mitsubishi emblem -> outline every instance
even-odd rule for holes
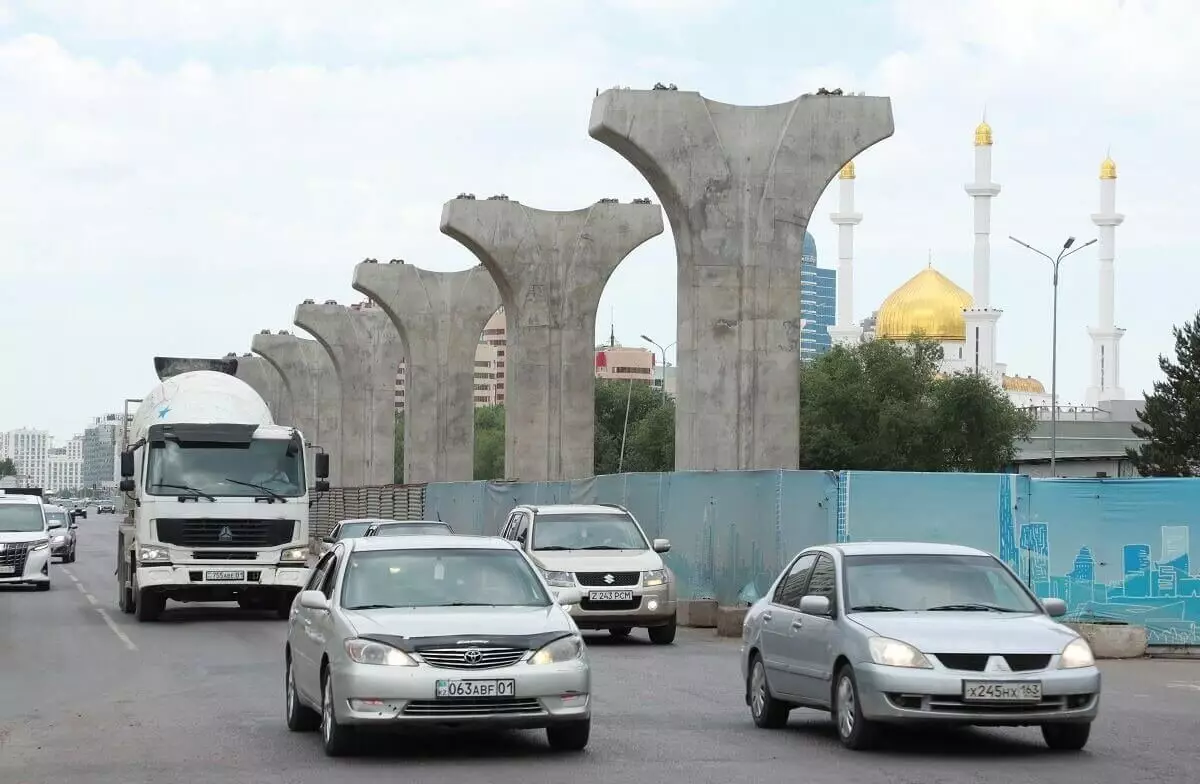
[[[611,574],[606,574],[603,579],[605,583],[610,585],[614,583],[616,578]]]
[[[990,656],[986,668],[986,672],[1012,672],[1012,671],[1005,658],[1001,656]]]
[[[477,648],[470,648],[463,652],[464,661],[468,664],[474,665],[479,663],[482,658],[482,654]]]
[[[234,536],[230,526],[227,525],[222,527],[218,535],[218,540],[222,542],[233,542]]]

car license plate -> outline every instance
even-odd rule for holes
[[[1035,681],[972,681],[968,680],[963,682],[963,702],[1040,702],[1042,698],[1042,683]]]
[[[632,590],[603,590],[601,591],[590,591],[588,598],[592,601],[630,601],[634,598]]]
[[[7,565],[0,565],[0,574],[12,574],[16,572],[15,566]]]
[[[458,698],[465,697],[482,698],[511,697],[515,695],[515,680],[437,680],[435,688],[435,697],[440,698]]]
[[[205,581],[244,581],[246,577],[246,572],[239,570],[211,570],[205,572]]]

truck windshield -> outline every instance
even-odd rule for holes
[[[297,497],[305,493],[305,478],[299,450],[288,451],[293,442],[281,439],[257,439],[246,443],[181,442],[174,440],[152,443],[150,448],[145,491],[151,495],[180,495],[188,491],[195,495],[246,497],[276,496]]]
[[[41,506],[37,504],[30,504],[0,503],[0,532],[38,532],[44,530],[45,525]]]

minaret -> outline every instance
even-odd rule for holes
[[[838,212],[831,214],[831,221],[839,227],[838,242],[838,268],[836,286],[836,325],[828,329],[833,345],[854,345],[862,340],[862,327],[853,320],[853,239],[854,228],[862,219],[862,214],[854,212],[854,188],[856,173],[854,161],[846,162],[839,175],[839,199]]]
[[[1115,195],[1117,168],[1111,157],[1106,156],[1100,167],[1100,210],[1090,218],[1098,228],[1099,238],[1097,255],[1099,259],[1098,300],[1098,325],[1088,329],[1092,341],[1091,371],[1091,384],[1087,393],[1087,405],[1098,406],[1107,401],[1124,399],[1125,394],[1120,385],[1119,343],[1126,330],[1115,327],[1115,287],[1114,282],[1115,228],[1123,223],[1124,215],[1116,212]]]
[[[965,186],[966,193],[972,197],[974,230],[972,307],[964,311],[967,338],[963,357],[966,368],[988,376],[1000,384],[1003,368],[996,361],[996,324],[1003,312],[990,306],[990,255],[991,201],[1000,193],[1001,187],[992,181],[992,157],[993,137],[992,130],[985,118],[977,127],[974,134],[975,156],[975,180]]]

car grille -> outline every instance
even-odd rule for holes
[[[510,666],[516,663],[528,652],[524,649],[508,648],[442,648],[438,649],[419,650],[418,653],[423,661],[433,667],[449,669],[490,669]]]
[[[192,548],[213,547],[255,547],[260,548],[280,546],[293,541],[296,521],[288,520],[189,519],[160,519],[156,520],[158,539],[162,543]]]
[[[502,714],[509,715],[536,715],[543,712],[539,701],[534,698],[494,698],[490,699],[472,698],[457,698],[442,700],[414,700],[409,702],[404,709],[404,714],[412,716],[462,717]]]
[[[10,567],[13,571],[6,570],[0,577],[19,577],[23,575],[30,546],[28,542],[21,542],[13,543],[6,543],[4,550],[0,552],[0,566]]]
[[[965,702],[960,695],[928,695],[893,693],[887,693],[886,697],[896,708],[942,714],[966,713],[981,714],[989,714],[999,717],[1005,714],[1022,713],[1044,713],[1049,714],[1085,708],[1095,699],[1095,695],[1084,694],[1061,696],[1046,696],[1038,703],[991,703]]]
[[[610,572],[576,573],[576,578],[580,585],[594,587],[627,586],[637,585],[640,579],[641,572]]]
[[[1048,666],[1052,656],[1048,654],[960,654],[940,653],[934,654],[944,667],[955,670],[981,672],[985,670],[990,657],[994,655],[1002,657],[1012,672],[1022,672],[1042,670]]]
[[[578,607],[585,611],[628,611],[640,609],[641,600],[638,596],[633,599],[624,601],[593,601],[587,598],[582,599]]]

